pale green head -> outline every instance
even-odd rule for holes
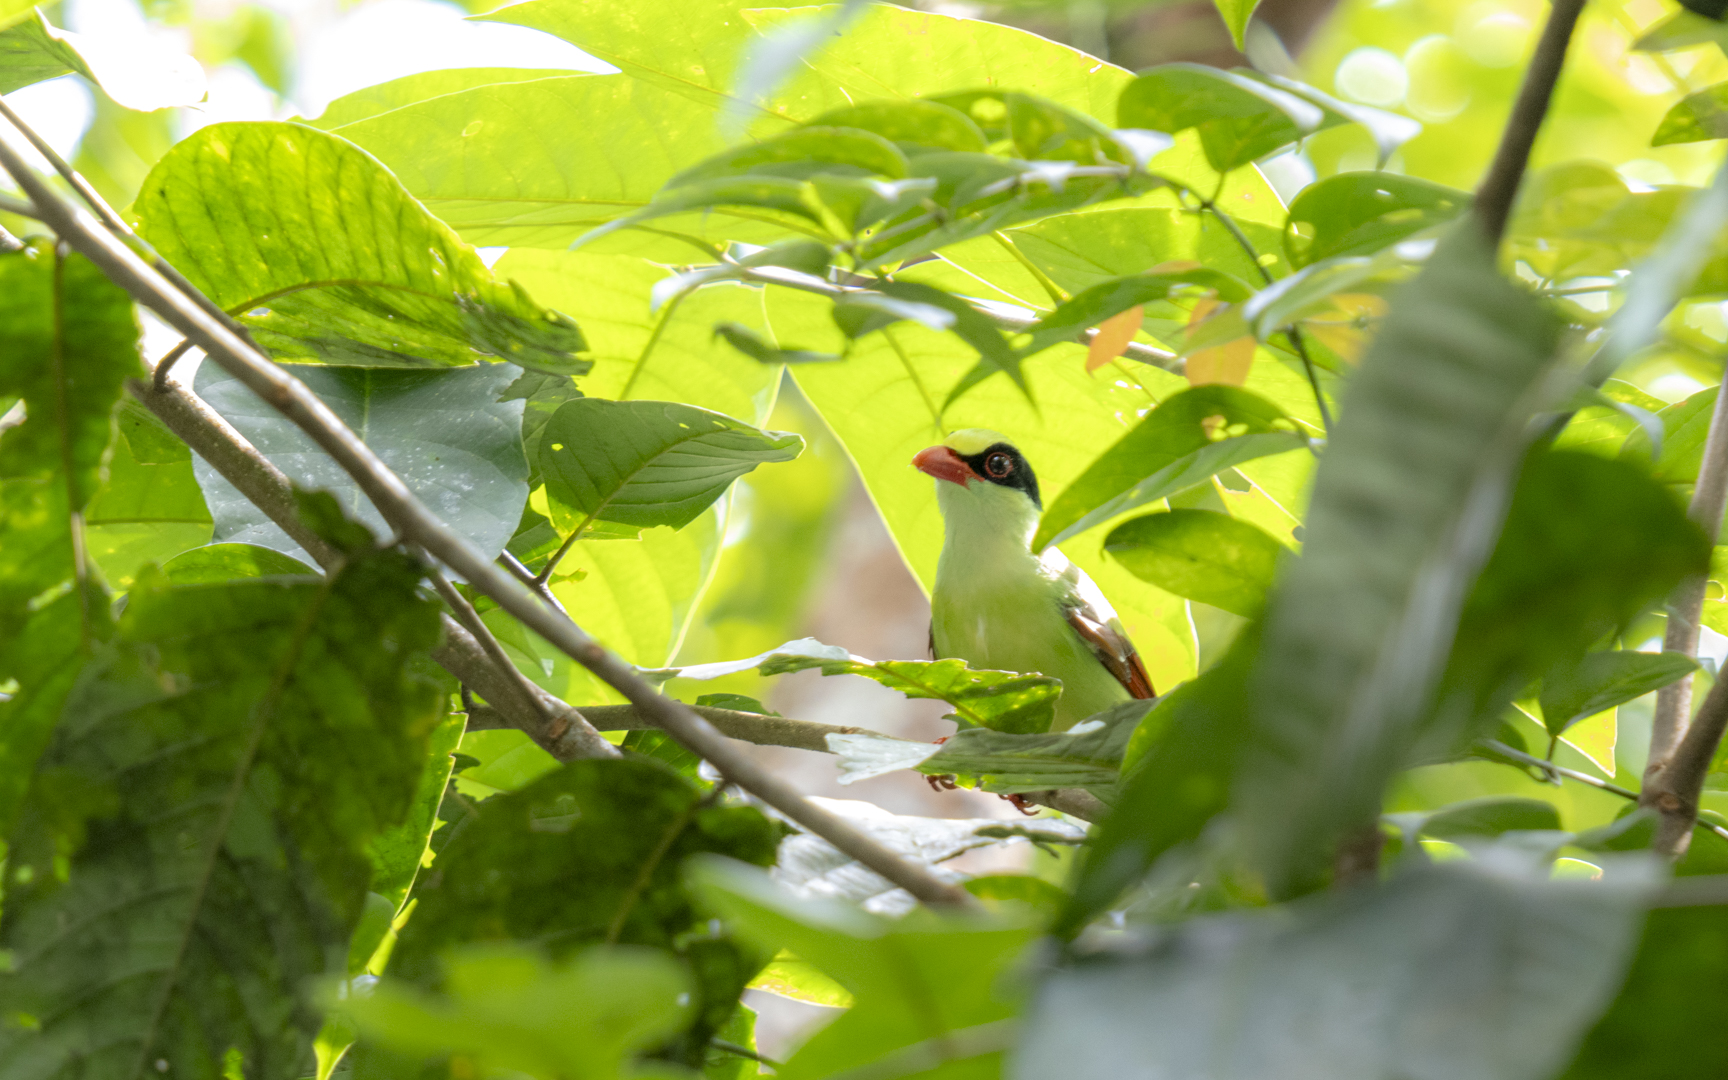
[[[952,433],[943,443],[920,452],[913,460],[914,465],[937,480],[937,494],[948,536],[979,544],[997,538],[1010,540],[1022,546],[1029,545],[1042,509],[1036,477],[1021,452],[1000,433],[986,429],[965,429]]]

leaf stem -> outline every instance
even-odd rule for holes
[[[1504,234],[1519,186],[1563,65],[1567,49],[1585,0],[1554,0],[1494,158],[1474,200],[1475,218],[1492,245],[1497,246]]]
[[[1287,338],[1302,363],[1321,418],[1323,430],[1330,440],[1333,425],[1331,415],[1319,382],[1316,368],[1306,348],[1304,340],[1298,328],[1293,324],[1285,329]],[[1260,261],[1260,254],[1236,221],[1218,206],[1215,198],[1202,202],[1202,209],[1211,213],[1231,234],[1256,268],[1265,284],[1271,285],[1274,280],[1268,269]]]
[[[306,433],[352,478],[392,526],[548,641],[658,721],[682,745],[714,765],[728,779],[927,904],[973,909],[977,903],[966,891],[932,874],[926,866],[896,854],[834,813],[806,799],[784,779],[742,751],[683,704],[661,694],[623,660],[600,645],[572,621],[546,608],[537,597],[433,515],[409,488],[321,400],[287,370],[269,360],[230,327],[173,285],[135,252],[66,201],[29,168],[14,148],[0,139],[0,166],[18,183],[60,237],[103,270],[108,277],[198,345],[214,361]]]
[[[1060,305],[1070,297],[1044,271],[1029,259],[1003,231],[997,230],[991,233],[992,238],[1010,254],[1035,280],[1055,305]]]

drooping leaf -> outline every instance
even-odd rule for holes
[[[528,495],[520,434],[522,404],[497,400],[518,371],[507,364],[442,371],[389,371],[365,368],[297,366],[293,372],[371,448],[443,522],[487,553],[501,551],[515,530]],[[214,364],[201,365],[194,382],[197,393],[300,487],[333,492],[347,514],[385,536],[391,529],[349,476],[299,428]],[[269,547],[310,564],[314,561],[210,466],[197,460],[198,479],[217,524],[216,540]]]
[[[677,528],[687,525],[724,493],[731,482],[762,464],[794,460],[803,449],[803,438],[789,432],[766,432],[717,413],[672,402],[622,402],[585,398],[563,404],[546,425],[541,440],[541,461],[555,524],[562,534],[582,534],[607,525],[606,535],[636,536],[641,529],[664,524]]]
[[[1144,701],[1125,702],[1062,733],[1018,732],[977,728],[963,730],[936,747],[875,735],[828,735],[830,749],[841,757],[842,783],[851,783],[900,768],[914,768],[930,776],[957,775],[975,779],[982,790],[1006,794],[1074,787],[1112,789],[1119,778],[1119,767],[1130,736],[1150,706]]]
[[[668,178],[666,188],[676,189],[709,180],[749,175],[776,176],[803,179],[824,174],[845,176],[874,175],[893,180],[905,178],[907,171],[906,157],[891,141],[878,134],[861,129],[821,126],[803,126],[780,135],[723,152]]]
[[[1236,48],[1240,50],[1245,48],[1245,32],[1254,12],[1258,5],[1258,0],[1214,0],[1214,5],[1222,18]]]
[[[138,350],[139,327],[128,296],[79,255],[57,258],[51,241],[36,241],[17,251],[0,253],[0,397],[21,401],[25,420],[0,432],[0,642],[22,621],[23,606],[39,594],[74,576],[70,514],[82,512],[98,491],[114,428],[113,414],[124,380],[143,373]]]
[[[892,141],[908,154],[932,150],[946,150],[981,153],[987,150],[987,140],[977,124],[963,112],[937,101],[908,100],[904,101],[873,101],[829,111],[809,121],[812,126],[848,127],[871,131]]]
[[[1230,1080],[1277,1076],[1297,1080],[1379,1080],[1391,1076],[1532,1080],[1552,1075],[1611,997],[1635,942],[1642,906],[1654,884],[1652,871],[1641,865],[1604,881],[1546,881],[1547,869],[1454,862],[1411,869],[1383,887],[1349,890],[1285,911],[1217,915],[1191,921],[1160,936],[1158,948],[1133,959],[1095,962],[1057,974],[1046,983],[1017,1058],[1016,1077],[1107,1074],[1123,1060],[1146,1063],[1141,1075],[1159,1079],[1198,1075]]]
[[[952,716],[963,728],[982,727],[1012,733],[1034,733],[1048,730],[1061,688],[1059,680],[1045,675],[973,669],[957,657],[933,661],[874,661],[852,655],[843,648],[825,645],[813,638],[804,638],[743,660],[689,666],[651,673],[657,677],[707,680],[753,669],[770,676],[818,668],[825,675],[849,674],[865,677],[913,698],[941,699],[956,707]]]
[[[1022,356],[1028,356],[1057,343],[1074,339],[1087,329],[1118,313],[1186,291],[1202,294],[1209,290],[1228,302],[1246,300],[1253,290],[1231,275],[1203,267],[1189,270],[1139,274],[1099,283],[1076,294],[1027,329],[1032,340],[1020,350]]]
[[[1123,776],[1112,813],[1095,828],[1068,905],[1052,927],[1052,933],[1071,937],[1137,882],[1160,857],[1177,846],[1195,841],[1213,818],[1225,808],[1252,730],[1247,685],[1254,666],[1260,631],[1255,624],[1241,634],[1216,666],[1160,698],[1145,716],[1124,750]]]
[[[1548,309],[1498,276],[1476,230],[1460,229],[1431,257],[1421,274],[1399,291],[1386,324],[1357,372],[1316,478],[1301,559],[1294,562],[1271,599],[1254,693],[1257,737],[1238,790],[1255,857],[1275,894],[1296,890],[1326,861],[1339,837],[1376,817],[1384,784],[1403,763],[1437,686],[1470,584],[1492,550],[1521,451],[1521,431],[1534,406],[1525,393],[1553,358],[1558,324]]]
[[[842,359],[841,355],[794,348],[783,348],[766,340],[750,328],[734,322],[721,322],[714,325],[714,333],[717,338],[723,338],[734,348],[763,364],[793,364],[835,362]]]
[[[762,960],[726,938],[710,936],[680,878],[689,857],[708,852],[762,866],[772,862],[779,830],[752,808],[715,806],[696,787],[659,764],[640,760],[573,762],[547,774],[517,793],[490,798],[438,854],[436,875],[417,887],[418,905],[393,954],[391,971],[422,986],[453,988],[438,959],[448,948],[465,943],[516,941],[535,943],[551,960],[562,961],[578,949],[601,942],[647,946],[672,952],[692,969],[697,991],[684,1055],[698,1051],[727,1017]]]
[[[1393,245],[1411,235],[1452,220],[1470,207],[1470,194],[1417,178],[1378,171],[1336,174],[1306,188],[1291,202],[1283,245],[1296,268],[1340,255],[1370,255]]]
[[[304,979],[346,975],[349,938],[367,895],[367,841],[404,818],[439,707],[438,687],[415,673],[414,657],[437,642],[438,608],[418,594],[419,568],[398,552],[358,558],[328,582],[259,581],[179,588],[153,583],[132,590],[110,662],[92,671],[34,773],[22,816],[10,833],[7,896],[0,941],[15,960],[0,980],[0,1009],[38,1020],[0,1030],[0,1058],[54,1076],[83,1069],[127,1076],[162,1060],[175,1073],[203,1076],[230,1046],[260,1076],[298,1075],[309,1067],[318,1018],[297,996]]]
[[[1220,172],[1230,172],[1294,142],[1318,128],[1325,116],[1319,107],[1289,92],[1228,71],[1191,63],[1172,63],[1147,69],[1123,90],[1116,112],[1119,127],[1149,129],[1173,134],[1192,128],[1198,131],[1209,163]]]
[[[699,892],[737,934],[765,949],[788,949],[829,976],[854,995],[854,1006],[805,1042],[778,1072],[791,1080],[833,1076],[885,1057],[902,1048],[1012,1016],[1014,1007],[991,989],[1036,935],[1032,928],[1005,919],[945,918],[919,913],[893,923],[834,900],[795,900],[760,871],[711,859],[696,866],[693,876]],[[1006,1040],[988,1048],[956,1053],[977,1076],[996,1073]]]
[[[1509,831],[1549,830],[1556,831],[1561,828],[1561,821],[1553,804],[1543,800],[1518,797],[1488,797],[1449,805],[1426,818],[1419,827],[1420,835],[1453,842],[1469,838],[1491,838]]]
[[[230,123],[204,127],[156,163],[135,206],[140,234],[219,305],[237,317],[259,343],[278,357],[373,366],[458,366],[496,359],[553,373],[582,374],[590,365],[576,355],[586,344],[571,319],[534,303],[521,288],[497,279],[469,246],[427,213],[377,161],[341,137],[286,123]]]
[[[128,49],[110,40],[89,37],[53,26],[39,10],[0,31],[0,93],[9,93],[28,85],[76,72],[100,87],[109,98],[128,109],[143,111],[198,104],[207,96],[203,70],[192,57],[140,44]],[[11,20],[0,16],[0,27]]]
[[[1263,608],[1284,546],[1254,524],[1209,510],[1177,508],[1166,512],[1136,518],[1115,527],[1105,539],[1105,550],[1137,576],[1173,594],[1206,603],[1243,616],[1256,616]]]
[[[1717,84],[1706,89],[1687,95],[1667,111],[1651,140],[1651,146],[1658,146],[1714,140],[1728,137],[1728,84]]]
[[[1678,653],[1648,653],[1628,651],[1586,653],[1576,664],[1563,664],[1544,676],[1540,700],[1544,724],[1552,734],[1558,734],[1577,721],[1618,706],[1688,676],[1698,668],[1695,660]]]
[[[524,1075],[581,1078],[645,1078],[666,1074],[644,1069],[632,1059],[683,1024],[689,1009],[689,974],[668,957],[644,949],[596,948],[555,966],[526,947],[495,945],[467,947],[453,952],[448,961],[448,996],[430,996],[399,979],[387,978],[364,995],[330,995],[325,999],[368,1038],[410,1059],[458,1055],[462,1063]],[[405,1062],[367,1056],[354,1072],[403,1069]]]
[[[1250,460],[1306,447],[1307,441],[1277,406],[1250,392],[1229,386],[1204,386],[1171,395],[1086,469],[1045,511],[1032,544],[1035,551],[1059,543],[1125,513],[1195,485],[1224,470]]]
[[[1533,455],[1518,480],[1500,538],[1464,604],[1432,719],[1424,724],[1422,756],[1447,757],[1461,745],[1488,732],[1518,692],[1559,665],[1570,665],[1609,634],[1618,631],[1689,575],[1705,573],[1711,547],[1679,502],[1637,466],[1584,453],[1555,451]]]

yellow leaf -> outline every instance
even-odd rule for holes
[[[1562,740],[1586,756],[1606,776],[1611,778],[1616,774],[1615,759],[1615,749],[1617,738],[1617,710],[1611,709],[1587,718],[1569,727],[1562,736]]]
[[[1089,345],[1086,369],[1090,374],[1122,354],[1140,328],[1143,320],[1143,306],[1137,305],[1101,322]]]
[[[838,1008],[849,1008],[853,1002],[853,996],[844,987],[805,961],[784,949],[747,985],[752,988],[815,1004]]]

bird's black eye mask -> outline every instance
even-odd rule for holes
[[[1028,496],[1036,508],[1043,510],[1037,482],[1031,467],[1017,449],[1005,442],[997,442],[976,455],[961,455],[961,459],[967,463],[977,475],[991,483],[1021,491]]]

